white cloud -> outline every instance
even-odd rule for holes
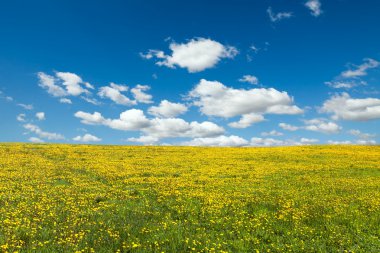
[[[19,116],[18,114],[16,118],[17,120],[17,121],[21,122],[25,122],[25,119],[26,115],[24,114],[19,114]]]
[[[144,92],[148,90],[151,88],[147,85],[136,85],[135,87],[131,89],[131,93],[132,93],[136,101],[140,103],[144,103],[146,104],[153,103],[152,99],[152,95],[146,93]]]
[[[246,140],[238,136],[230,135],[232,136],[227,136],[221,135],[223,136],[204,138],[196,138],[190,141],[184,142],[183,141],[182,145],[191,146],[245,146],[249,144],[250,143]]]
[[[332,88],[339,89],[350,89],[354,87],[367,85],[367,82],[360,79],[362,78],[359,77],[366,76],[369,69],[376,68],[380,66],[380,62],[377,61],[373,59],[367,58],[366,57],[363,61],[365,62],[360,65],[351,65],[354,66],[350,69],[342,72],[339,76],[335,77],[333,81],[325,82],[325,84]]]
[[[244,75],[243,77],[239,79],[240,82],[244,82],[255,85],[259,83],[257,82],[259,82],[257,77],[252,75]]]
[[[358,81],[332,81],[330,82],[325,82],[325,84],[332,88],[338,89],[342,88],[344,89],[348,89],[359,86],[364,85],[366,85],[366,82],[364,81],[356,82]]]
[[[89,82],[85,82],[83,83],[86,88],[91,89],[95,89],[95,87],[91,84]]]
[[[251,140],[250,145],[253,146],[288,146],[303,145],[307,145],[318,142],[319,141],[318,139],[314,139],[302,138],[298,141],[292,140],[282,140],[271,138],[261,138],[253,137]]]
[[[142,131],[146,136],[156,137],[157,139],[175,137],[189,137],[193,138],[202,137],[211,137],[220,135],[224,133],[224,129],[211,122],[206,121],[201,123],[194,121],[189,123],[179,118],[159,118],[147,119],[142,110],[133,109],[122,112],[119,119],[105,119],[98,111],[92,114],[80,111],[74,114],[76,117],[81,119],[81,122],[85,124],[100,125],[104,125],[114,129],[129,131]]]
[[[49,75],[43,72],[38,72],[37,77],[38,75],[39,81],[39,86],[46,90],[49,94],[55,97],[61,97],[60,102],[69,104],[72,103],[70,99],[62,97],[73,96],[79,96],[83,94],[87,95],[81,97],[88,102],[92,100],[86,97],[92,93],[87,89],[94,89],[93,85],[87,82],[84,82],[81,77],[74,73],[66,72],[55,72],[55,76]]]
[[[259,114],[254,113],[250,113],[250,114],[243,114],[239,121],[235,122],[232,122],[228,124],[230,127],[237,128],[246,128],[250,126],[255,123],[261,122],[265,120],[263,116]]]
[[[72,101],[70,99],[66,98],[62,98],[58,101],[61,103],[68,104],[72,104]]]
[[[144,144],[145,145],[149,144],[150,145],[158,142],[159,140],[159,138],[151,136],[141,136],[137,138],[134,137],[126,139],[131,142],[135,142]]]
[[[285,105],[277,104],[279,105],[274,105],[269,107],[266,112],[266,113],[271,114],[286,114],[290,115],[299,114],[303,113],[303,110],[298,107],[299,106],[291,105]]]
[[[36,114],[36,118],[39,120],[45,120],[46,119],[45,114],[44,112],[37,112]]]
[[[274,22],[276,22],[285,19],[291,18],[293,16],[292,12],[283,12],[275,13],[273,12],[271,7],[268,7],[267,12],[271,21]]]
[[[298,126],[294,126],[286,123],[280,123],[279,126],[281,128],[288,131],[294,131],[299,130],[299,127]]]
[[[226,46],[214,40],[202,38],[195,38],[185,43],[180,44],[172,42],[169,47],[172,52],[171,55],[166,55],[163,51],[155,50],[149,50],[147,54],[140,54],[143,58],[148,59],[156,58],[160,59],[155,63],[160,66],[166,66],[170,68],[174,68],[178,66],[182,68],[186,68],[190,73],[199,72],[213,67],[221,60],[225,58],[234,58],[238,54],[238,50],[234,47],[230,46]]]
[[[46,132],[42,130],[37,126],[32,124],[25,124],[23,127],[33,133],[37,134],[39,138],[43,139],[54,140],[59,140],[64,139],[64,136],[60,134],[54,133]]]
[[[376,141],[375,140],[371,140],[365,139],[367,140],[357,140],[357,141],[356,143],[360,145],[376,145]]]
[[[129,87],[123,84],[118,84],[111,82],[110,85],[110,87],[117,90],[121,92],[124,92],[129,90]]]
[[[301,137],[300,142],[303,144],[309,144],[318,142],[320,140],[316,139],[302,138]]]
[[[95,125],[104,125],[114,129],[122,130],[127,131],[134,131],[139,130],[146,127],[150,124],[149,120],[144,115],[143,111],[135,109],[125,111],[120,114],[120,119],[105,119],[99,112],[95,112],[92,114],[80,111],[76,112],[74,117],[80,118],[82,123],[86,124]]]
[[[332,118],[335,120],[341,119],[346,120],[360,121],[364,121],[376,119],[380,119],[380,99],[374,98],[355,99],[350,97],[349,93],[340,93],[342,94],[332,96],[331,98],[324,102],[320,112],[328,113],[332,114]]]
[[[101,141],[101,139],[93,135],[89,134],[86,134],[82,136],[77,136],[73,138],[74,141],[85,142],[97,142]]]
[[[122,92],[126,92],[129,90],[128,86],[116,84],[111,82],[109,86],[100,87],[99,90],[98,95],[102,98],[108,98],[118,104],[128,106],[135,105],[139,102],[140,103],[145,103],[147,104],[152,103],[152,95],[148,94],[144,92],[150,89],[150,87],[146,85],[136,85],[133,89],[132,87],[131,92],[134,98],[134,100],[130,99],[126,95],[122,94]]]
[[[362,140],[367,140],[376,136],[375,134],[364,133],[359,130],[353,129],[349,130],[348,133],[352,135],[357,137]]]
[[[221,127],[211,122],[205,121],[200,123],[195,121],[189,123],[182,119],[178,118],[169,118],[167,119],[155,118],[150,121],[151,122],[150,126],[142,130],[142,131],[151,136],[154,136],[158,138],[179,137],[188,137],[193,138],[212,137],[220,135],[224,133],[224,129]]]
[[[62,80],[62,85],[64,85],[68,94],[74,96],[78,96],[82,94],[83,93],[89,93],[89,91],[81,86],[81,84],[83,84],[88,87],[88,83],[85,84],[79,76],[73,73],[67,72],[56,72],[56,76]]]
[[[123,85],[119,85],[112,83],[108,86],[100,87],[99,90],[98,95],[102,98],[108,98],[110,99],[117,104],[128,106],[134,105],[138,103],[137,102],[133,100],[130,99],[121,93],[128,90],[128,87]]]
[[[45,141],[41,139],[36,137],[31,137],[28,139],[30,142],[37,143],[42,143]]]
[[[377,61],[373,59],[367,58],[365,58],[363,64],[354,67],[356,67],[357,68],[345,71],[341,73],[341,77],[346,78],[353,78],[367,75],[367,71],[368,69],[377,68],[380,64],[380,62]]]
[[[131,130],[135,131],[144,128],[149,127],[150,123],[149,119],[147,119],[142,110],[135,109],[131,109],[121,113],[119,119],[107,119],[106,121],[106,125],[114,129],[122,130],[126,131]]]
[[[312,131],[320,132],[330,134],[339,133],[341,129],[341,127],[335,123],[333,122],[328,122],[324,119],[314,119],[310,120],[305,120],[306,127],[305,125],[304,128],[304,129]]]
[[[153,115],[157,117],[170,118],[172,118],[184,113],[188,110],[186,106],[182,104],[169,102],[168,100],[162,100],[159,105],[160,106],[153,106],[148,109],[149,114]]]
[[[55,78],[42,72],[39,72],[38,74],[39,82],[39,86],[47,90],[48,93],[55,97],[61,97],[66,96],[68,95],[66,91],[61,87],[55,84],[56,82]]]
[[[281,128],[288,131],[296,131],[301,129],[305,129],[306,130],[331,134],[340,132],[341,128],[340,126],[333,122],[329,122],[325,119],[319,118],[321,119],[318,119],[304,120],[305,125],[303,126],[295,126],[288,124],[284,123],[280,123],[279,126]]]
[[[101,104],[97,99],[83,96],[80,97],[87,102],[92,104],[95,105],[99,105]]]
[[[227,87],[221,83],[216,81],[208,81],[203,78],[189,94],[189,98],[194,99],[193,105],[200,107],[202,113],[209,116],[217,116],[226,118],[253,113],[260,114],[270,113],[281,114],[299,114],[303,112],[301,109],[293,105],[293,99],[285,92],[281,92],[271,88],[267,89],[263,88],[247,89],[236,89]]]
[[[284,134],[275,130],[273,130],[269,132],[262,132],[261,135],[265,137],[268,136],[281,136]]]
[[[338,141],[328,140],[329,145],[330,144],[337,145],[343,145],[352,144],[352,142],[347,140],[348,141]]]
[[[250,145],[255,146],[283,146],[294,145],[293,143],[281,140],[279,140],[271,138],[263,138],[253,137],[252,139],[251,137]]]
[[[106,120],[103,117],[99,112],[95,112],[92,114],[81,111],[79,111],[74,114],[76,116],[74,117],[80,118],[82,123],[84,124],[95,125],[99,125],[103,124]]]
[[[17,105],[25,109],[26,110],[33,110],[34,106],[33,108],[33,105],[29,104],[24,104],[21,103],[17,104]]]
[[[360,145],[375,145],[377,144],[375,140],[367,139],[360,139],[354,142],[357,144]],[[354,144],[353,142],[346,140],[348,141],[337,141],[329,140],[328,142],[329,144],[338,145],[345,145]]]
[[[321,6],[321,2],[318,0],[308,0],[305,4],[306,7],[310,10],[312,15],[316,17],[317,17],[322,14]]]
[[[3,99],[9,102],[13,101],[13,98],[9,96],[6,95],[6,93],[5,95],[3,91],[0,91],[0,99]]]

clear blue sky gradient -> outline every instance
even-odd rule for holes
[[[354,65],[360,65],[366,57],[380,61],[380,1],[321,0],[322,14],[315,18],[305,6],[305,1],[255,1],[245,0],[223,1],[156,1],[121,0],[99,1],[25,1],[13,0],[0,2],[0,142],[28,142],[29,138],[37,135],[27,131],[23,126],[28,123],[35,124],[45,131],[63,134],[66,139],[51,142],[75,143],[72,138],[89,133],[102,139],[101,144],[135,144],[125,139],[141,136],[139,131],[122,131],[103,126],[82,124],[74,114],[78,111],[92,112],[99,111],[106,118],[118,118],[120,113],[133,108],[140,109],[150,118],[147,109],[165,99],[172,102],[185,103],[183,97],[202,79],[220,82],[229,87],[247,89],[258,88],[254,85],[237,81],[244,75],[254,75],[258,78],[262,87],[285,91],[294,98],[294,104],[306,111],[301,115],[265,115],[266,120],[243,129],[230,128],[227,124],[240,118],[227,119],[203,115],[196,106],[191,106],[186,114],[178,116],[187,121],[210,121],[224,128],[226,136],[236,135],[248,140],[254,137],[296,141],[301,138],[318,139],[318,143],[326,143],[330,140],[356,142],[358,138],[347,132],[353,129],[374,135],[370,139],[380,143],[380,119],[357,121],[340,119],[334,121],[329,114],[319,112],[318,108],[335,93],[347,92],[353,98],[380,98],[380,68],[369,69],[366,76],[359,77],[368,85],[347,89],[334,89],[325,84]],[[143,59],[140,54],[152,49],[158,49],[170,54],[169,42],[185,43],[192,38],[206,38],[237,48],[240,52],[232,59],[224,59],[212,68],[196,73],[190,73],[184,68],[173,69],[156,65],[154,60]],[[83,80],[95,85],[94,96],[103,104],[93,105],[77,97],[71,97],[73,104],[62,104],[38,85],[37,73],[41,71],[51,75],[56,71],[77,73]],[[109,100],[101,99],[96,95],[98,88],[107,85],[111,82],[128,85],[145,84],[151,87],[149,92],[153,97],[154,104],[139,104],[135,106],[118,105]],[[281,129],[278,124],[282,122],[302,127],[304,120],[322,118],[336,123],[342,128],[339,133],[329,134],[302,129],[294,132]],[[272,23],[267,12],[269,6],[275,12],[293,12],[293,17]],[[190,138],[163,138],[160,143],[180,144]],[[273,130],[283,132],[284,136],[264,137],[260,133]],[[38,121],[34,115],[38,112],[45,112],[46,120]],[[33,105],[33,110],[25,110],[19,103]],[[16,119],[18,114],[25,114],[25,123]],[[261,49],[256,53],[249,49],[253,44]],[[14,101],[9,101],[6,96],[12,97]],[[247,55],[253,59],[248,62]]]

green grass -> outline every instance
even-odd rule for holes
[[[183,147],[143,147],[59,145],[0,144],[0,252],[205,252],[380,252],[380,146],[310,146],[279,148],[205,148]]]

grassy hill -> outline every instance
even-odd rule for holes
[[[216,252],[380,252],[380,146],[313,146],[261,148],[146,147],[28,144],[0,144],[0,252]]]

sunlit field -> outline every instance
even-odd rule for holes
[[[274,148],[212,148],[190,147],[150,147],[20,144],[0,144],[0,252],[214,252],[380,252],[380,146],[309,146]]]

